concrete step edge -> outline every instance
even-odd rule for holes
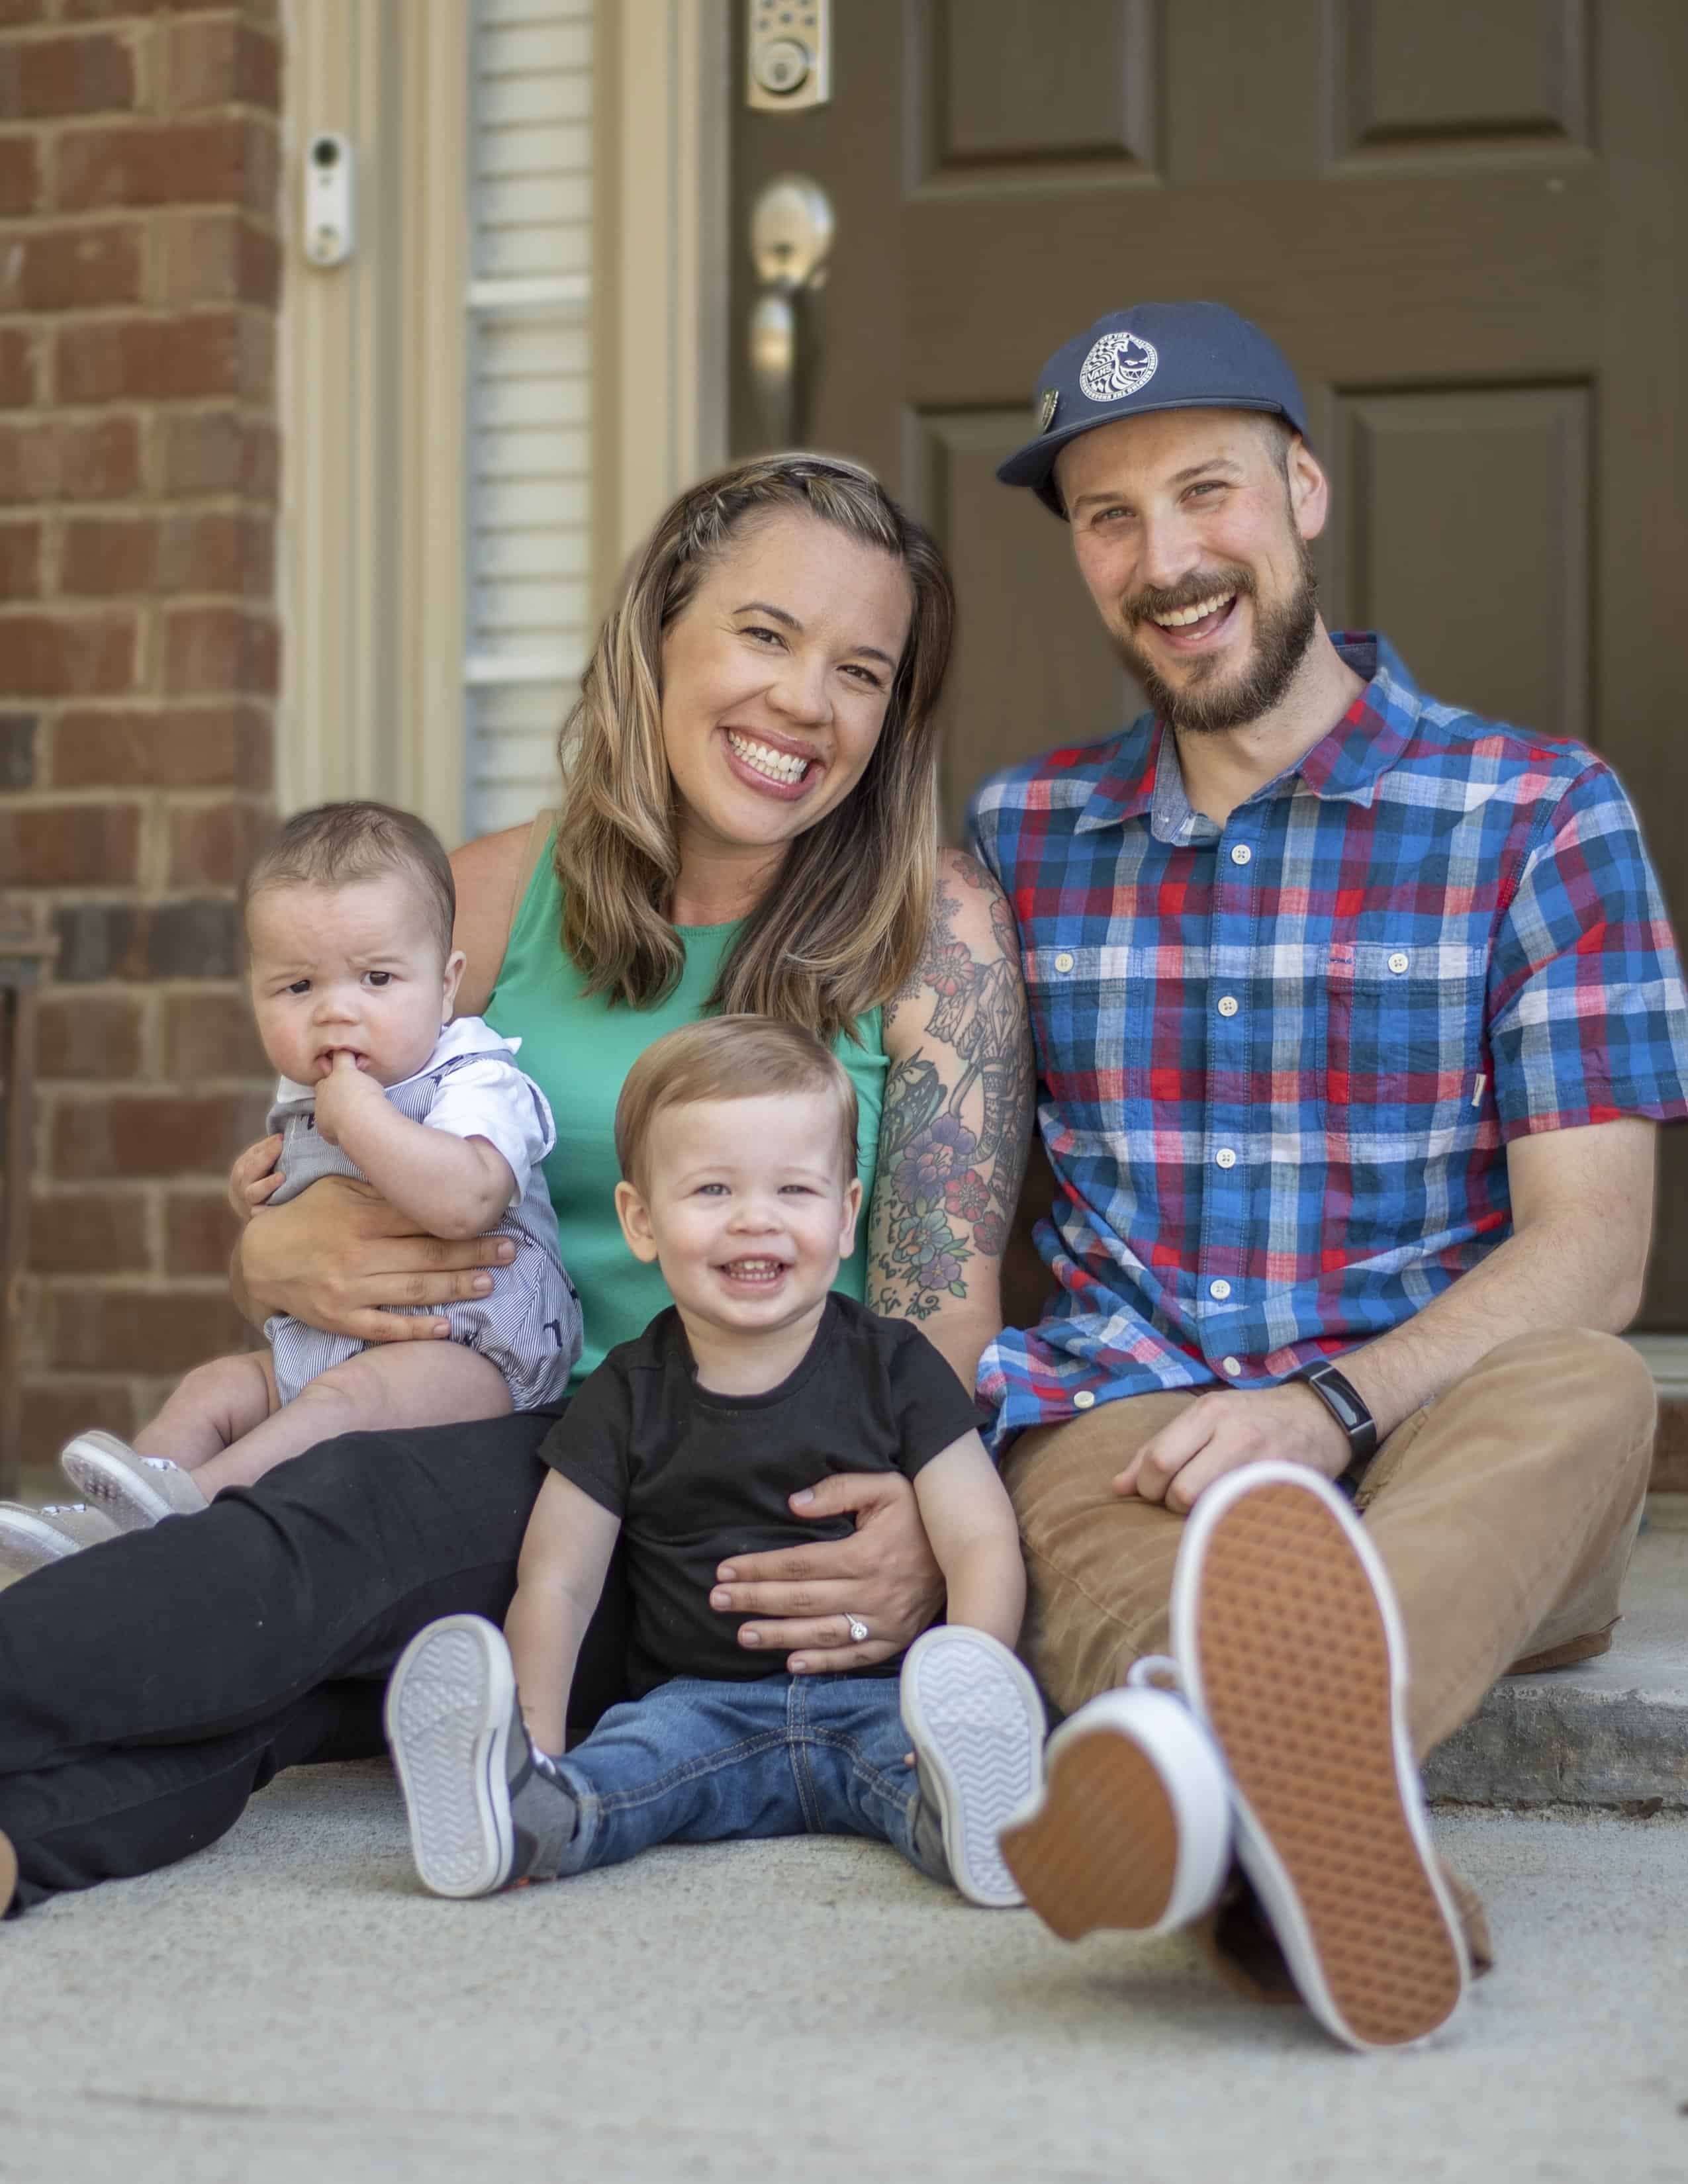
[[[1509,1680],[1496,1687],[1472,1720],[1432,1752],[1424,1769],[1425,1791],[1434,1800],[1462,1804],[1525,1808],[1552,1805],[1646,1812],[1688,1810],[1688,1702],[1658,1692],[1567,1689],[1560,1679],[1546,1676]]]

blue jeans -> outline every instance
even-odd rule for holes
[[[911,1745],[900,1719],[898,1680],[838,1674],[798,1677],[780,1674],[740,1682],[675,1678],[638,1702],[613,1707],[587,1738],[557,1763],[557,1773],[579,1805],[579,1825],[560,1861],[559,1878],[626,1860],[651,1845],[823,1833],[865,1836],[886,1841],[934,1878],[950,1878],[931,1828],[915,1829],[919,1796],[916,1769],[903,1763]]]

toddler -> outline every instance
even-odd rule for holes
[[[202,1509],[222,1487],[247,1485],[320,1441],[352,1431],[480,1419],[560,1403],[581,1345],[580,1312],[560,1259],[557,1228],[540,1165],[555,1139],[546,1099],[511,1060],[521,1042],[499,1038],[480,1017],[452,1018],[465,957],[451,947],[455,891],[446,854],[429,827],[413,816],[376,803],[344,803],[309,810],[288,821],[247,877],[242,903],[253,1006],[265,1055],[281,1076],[268,1126],[283,1139],[276,1169],[250,1192],[256,1219],[327,1175],[362,1178],[421,1229],[443,1238],[506,1235],[516,1246],[513,1262],[493,1272],[487,1297],[444,1306],[450,1340],[369,1345],[279,1315],[266,1323],[267,1350],[224,1357],[191,1371],[131,1447],[103,1431],[79,1434],[61,1453],[62,1466],[91,1505],[126,1530]]]
[[[463,1897],[615,1864],[655,1843],[829,1831],[877,1836],[979,1904],[1021,1901],[995,1845],[998,1828],[1039,1784],[1045,1718],[1037,1690],[1013,1653],[1025,1593],[1014,1513],[975,1429],[972,1399],[923,1334],[831,1292],[860,1213],[855,1090],[834,1055],[809,1034],[752,1016],[708,1019],[656,1040],[629,1072],[616,1111],[617,1211],[628,1248],[660,1268],[675,1302],[638,1339],[614,1349],[577,1393],[541,1449],[549,1469],[528,1526],[505,1637],[478,1616],[449,1616],[418,1634],[394,1669],[386,1713],[421,1879],[437,1893]],[[848,1532],[850,1520],[805,1521],[799,1507],[817,1476],[893,1468],[908,1475],[948,1590],[949,1624],[919,1638],[899,1666],[805,1677],[737,1643],[737,1623],[709,1606],[722,1558]],[[616,1707],[565,1754],[565,1710],[581,1641],[621,1535],[632,1600],[631,1702]],[[872,1634],[850,1615],[849,1639],[864,1645]]]

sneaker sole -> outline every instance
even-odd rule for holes
[[[1024,1899],[998,1847],[999,1831],[1039,1786],[1047,1722],[1043,1702],[1029,1674],[1006,1648],[959,1626],[949,1626],[918,1639],[904,1663],[900,1696],[903,1722],[934,1784],[940,1804],[944,1850],[955,1886],[970,1901],[984,1908],[1014,1908]]]
[[[1005,1830],[1000,1842],[1003,1858],[1028,1903],[1056,1935],[1071,1942],[1101,1928],[1145,1931],[1159,1926],[1171,1903],[1178,1864],[1178,1834],[1176,1813],[1158,1770],[1139,1745],[1118,1733],[1100,1728],[1081,1734],[1050,1758],[1045,1804],[1033,1816]]]
[[[1003,1832],[1001,1852],[1029,1904],[1059,1937],[1073,1942],[1096,1930],[1119,1930],[1150,1934],[1174,1930],[1212,1908],[1229,1867],[1228,1792],[1217,1757],[1179,1700],[1156,1692],[1120,1690],[1092,1702],[1056,1731],[1046,1750],[1047,1786],[1040,1802]]]
[[[60,1455],[61,1468],[84,1500],[103,1510],[124,1531],[146,1529],[166,1517],[178,1513],[169,1501],[150,1490],[123,1460],[97,1448],[83,1448],[73,1440]]]
[[[443,1618],[412,1639],[394,1669],[385,1702],[385,1727],[405,1802],[414,1858],[421,1879],[433,1893],[462,1899],[492,1892],[504,1885],[513,1862],[513,1828],[504,1785],[506,1751],[515,1698],[514,1675],[507,1650],[493,1627],[476,1616]]]
[[[1331,1488],[1308,1473],[1267,1464],[1217,1482],[1195,1504],[1174,1583],[1172,1637],[1190,1703],[1220,1747],[1234,1786],[1240,1858],[1256,1888],[1301,1997],[1333,2035],[1357,2048],[1392,2048],[1427,2036],[1451,2018],[1463,1995],[1468,1970],[1457,1916],[1434,1860],[1418,1771],[1405,1727],[1405,1641],[1386,1577],[1373,1548]]]
[[[0,1510],[0,1569],[19,1577],[81,1551],[81,1543],[72,1539],[31,1511],[21,1507]]]

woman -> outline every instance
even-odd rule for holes
[[[588,1327],[583,1370],[654,1317],[666,1295],[613,1241],[611,1112],[627,1064],[649,1039],[708,1008],[751,1009],[806,1023],[835,1041],[861,1096],[869,1223],[846,1284],[880,1312],[916,1318],[967,1380],[998,1323],[997,1262],[1019,1184],[1032,1106],[1029,1047],[1007,908],[977,866],[936,850],[934,720],[954,610],[937,549],[863,471],[820,458],[783,457],[744,465],[685,493],[661,521],[599,639],[565,734],[562,821],[475,841],[457,855],[458,941],[469,956],[458,1006],[523,1039],[522,1062],[551,1098],[560,1139],[547,1172]],[[52,1565],[0,1595],[0,1907],[154,1867],[217,1837],[280,1766],[379,1751],[383,1677],[412,1633],[437,1615],[468,1609],[502,1620],[550,1415],[534,1412],[484,1424],[329,1442],[184,1524],[164,1523]],[[905,1481],[879,1477],[821,1481],[805,1513],[855,1516],[852,1535],[799,1553],[745,1558],[710,1595],[719,1613],[752,1615],[740,1642],[785,1650],[796,1673],[870,1665],[905,1646],[937,1609],[935,1574]],[[233,1273],[236,1294],[254,1320],[276,1310],[372,1340],[426,1338],[434,1323],[392,1311],[471,1295],[493,1250],[411,1235],[366,1186],[328,1180],[244,1229]],[[576,1733],[619,1693],[620,1646],[612,1595],[578,1675]],[[231,1193],[248,1206],[278,1149],[268,1139],[237,1162]]]

